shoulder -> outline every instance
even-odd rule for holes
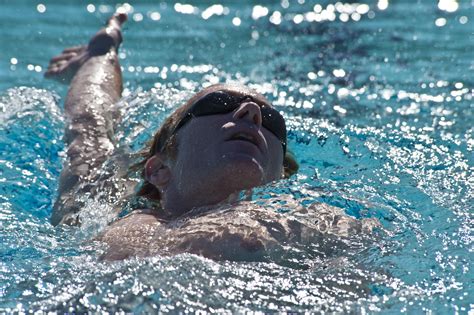
[[[301,207],[292,213],[292,218],[314,229],[323,234],[336,236],[337,237],[349,237],[357,235],[371,235],[375,229],[381,229],[381,224],[377,219],[371,218],[365,218],[357,219],[351,216],[347,215],[343,209],[323,203],[314,203],[306,207]]]
[[[138,229],[143,230],[143,226],[154,226],[159,225],[163,222],[159,218],[154,211],[147,209],[140,209],[142,210],[137,210],[111,223],[105,230],[107,232],[115,229],[122,228],[133,229],[131,230]]]
[[[102,257],[102,259],[113,260],[123,259],[132,256],[136,256],[147,255],[148,247],[154,236],[157,230],[161,229],[162,223],[158,217],[152,211],[138,210],[114,222],[104,229],[104,231],[95,239],[106,243],[108,246],[108,250]]]
[[[105,232],[108,232],[116,230],[121,230],[125,229],[127,231],[123,231],[127,234],[138,232],[142,235],[144,235],[152,233],[154,228],[159,227],[166,223],[166,221],[160,218],[156,211],[149,209],[139,209],[141,210],[136,210],[125,216],[111,223],[105,230]]]

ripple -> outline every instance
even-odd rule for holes
[[[132,15],[120,56],[124,71],[125,87],[124,97],[117,105],[122,114],[115,131],[121,155],[138,152],[168,115],[198,89],[219,82],[245,83],[265,94],[288,120],[289,146],[301,164],[299,175],[255,190],[252,203],[269,203],[270,209],[292,216],[293,205],[287,200],[270,198],[285,194],[304,207],[319,201],[343,208],[346,214],[361,219],[375,218],[383,225],[375,239],[349,238],[325,254],[315,245],[286,247],[286,255],[269,262],[218,262],[188,254],[104,263],[98,260],[104,246],[89,240],[117,215],[111,209],[113,198],[88,199],[81,213],[85,223],[82,228],[52,227],[48,222],[64,155],[61,98],[47,89],[8,86],[46,86],[39,73],[44,67],[46,57],[64,45],[84,41],[83,34],[65,34],[45,20],[38,21],[37,32],[26,31],[21,15],[8,6],[3,7],[3,21],[17,31],[3,35],[14,44],[4,48],[8,73],[1,73],[0,128],[0,251],[0,311],[8,312],[31,310],[65,312],[250,312],[296,311],[352,313],[374,312],[445,313],[470,311],[473,276],[471,268],[474,130],[472,126],[473,81],[468,70],[473,64],[467,40],[470,33],[469,4],[446,1],[424,4],[393,2],[315,4],[308,1],[284,1],[264,5],[210,4],[140,4],[124,6]],[[96,17],[105,18],[113,9],[112,5],[82,5],[66,24],[75,25]],[[100,170],[105,178],[120,169],[122,160],[112,159]],[[42,16],[67,14],[63,7],[49,3]],[[19,5],[28,21],[39,11]],[[34,51],[21,46],[34,41]]]

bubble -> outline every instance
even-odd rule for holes
[[[10,63],[13,65],[16,65],[18,62],[17,58],[14,58],[14,57],[10,59]]]

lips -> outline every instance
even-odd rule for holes
[[[232,137],[228,140],[238,140],[247,141],[252,143],[258,146],[258,144],[254,137],[254,136],[251,135],[246,133],[240,132],[230,136]]]
[[[264,151],[264,140],[262,139],[262,135],[260,135],[257,131],[251,130],[235,130],[227,139],[226,141],[243,141],[248,142],[254,145],[262,152]]]

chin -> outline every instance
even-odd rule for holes
[[[264,184],[264,170],[263,168],[256,158],[246,154],[233,153],[225,156],[221,165],[216,165],[216,170],[218,170],[215,179],[219,178],[219,180],[222,184],[222,188],[226,187],[232,193],[234,192],[259,186]]]

